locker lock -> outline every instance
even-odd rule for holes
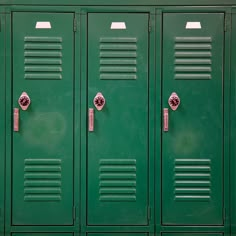
[[[18,102],[22,110],[27,110],[27,109],[29,106],[31,102],[30,98],[26,92],[23,92],[20,97],[19,96]]]
[[[170,107],[171,107],[171,109],[175,111],[178,107],[180,104],[180,99],[176,93],[174,91],[169,98],[168,102]]]
[[[94,98],[93,103],[94,101],[94,106],[98,109],[96,110],[100,110],[98,111],[102,110],[105,104],[105,99],[103,95],[101,94],[103,93],[98,92]]]

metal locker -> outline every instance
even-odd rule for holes
[[[18,12],[13,14],[13,106],[14,110],[13,125],[13,134],[12,193],[12,221],[14,225],[73,225],[73,220],[73,175],[73,103],[74,99],[73,94],[74,45],[73,28],[73,13],[34,13]]]
[[[136,13],[138,14],[118,13],[88,13],[88,111],[89,115],[88,140],[88,153],[87,198],[88,204],[87,221],[89,225],[148,225],[148,220],[147,212],[149,187],[148,180],[148,164],[149,160],[148,153],[148,84],[148,14]]]
[[[199,13],[165,13],[163,19],[163,109],[167,109],[163,113],[162,158],[162,223],[168,225],[223,225],[223,167],[224,163],[223,150],[224,145],[223,140],[223,54],[224,32],[224,14],[218,13],[203,14]],[[173,22],[176,23],[173,29]]]

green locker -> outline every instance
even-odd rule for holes
[[[228,116],[230,95],[226,95],[229,79],[227,75],[230,48],[227,44],[230,36],[230,8],[196,7],[176,7],[172,0],[147,6],[145,2],[136,4],[127,1],[126,6],[103,0],[99,2],[68,0],[65,4],[61,0],[44,6],[34,0],[27,6],[23,0],[13,6],[0,7],[0,12],[7,12],[6,20],[0,15],[0,99],[7,102],[0,102],[0,114],[5,114],[0,119],[0,131],[4,134],[0,140],[0,182],[0,236],[150,236],[218,236],[229,235],[230,225],[234,234],[235,214],[229,215],[229,208],[236,209],[232,191],[232,205],[228,204],[228,192],[233,190],[231,185],[227,187],[228,145],[229,120]],[[233,31],[232,45],[236,36]],[[5,177],[9,186],[4,186]],[[236,113],[231,106],[232,116]],[[4,24],[8,27],[5,35]],[[5,48],[5,36],[7,44],[9,48]]]
[[[195,13],[188,14],[166,13],[163,18],[163,108],[169,108],[168,112],[164,112],[163,127],[168,126],[168,131],[163,130],[163,137],[162,148],[163,152],[162,161],[162,223],[166,225],[219,225],[223,224],[223,172],[224,165],[223,154],[223,103],[223,54],[224,32],[224,14],[218,13],[201,14]],[[175,27],[172,26],[175,21]]]
[[[88,13],[88,109],[89,113],[88,122],[88,151],[87,200],[88,202],[87,221],[89,225],[147,225],[148,198],[149,185],[148,178],[148,165],[149,161],[148,150],[148,109],[149,109],[148,98],[148,14],[108,13]]]
[[[5,18],[1,13],[0,15],[0,26],[2,30],[0,32],[0,59],[1,63],[0,64],[0,115],[1,113],[0,122],[0,131],[1,135],[0,144],[0,151],[1,149],[0,156],[0,235],[3,235],[4,231],[4,199],[5,191],[4,193],[5,187],[5,48],[4,50],[5,44],[5,27],[3,27],[3,26],[5,22]]]
[[[13,107],[14,111],[13,120],[13,129],[12,184],[12,224],[17,225],[73,225],[73,219],[73,115],[73,80],[74,60],[73,13],[34,13],[18,12],[13,14]],[[61,28],[62,23],[68,27]]]

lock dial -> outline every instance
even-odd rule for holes
[[[18,100],[18,102],[22,110],[27,110],[30,104],[31,103],[30,98],[26,92],[23,92]]]
[[[22,96],[21,98],[20,96],[19,103],[22,105],[20,106],[25,106],[29,105],[30,101],[28,97],[26,96]]]
[[[174,91],[169,98],[168,101],[169,105],[171,108],[171,109],[175,111],[178,107],[180,104],[180,99],[176,93]]]
[[[103,95],[101,95],[103,94],[99,92],[99,94],[98,92],[94,98],[93,103],[94,101],[94,106],[98,109],[96,110],[100,110],[98,111],[102,110],[105,104],[105,99]]]

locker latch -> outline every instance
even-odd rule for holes
[[[98,109],[96,110],[100,110],[98,111],[102,110],[105,104],[105,99],[103,95],[101,94],[103,93],[98,92],[94,98],[93,103],[94,101],[94,106]]]
[[[180,99],[176,93],[174,91],[169,98],[168,101],[169,105],[171,108],[171,109],[175,111],[178,107],[180,104]]]
[[[26,92],[23,92],[18,100],[18,102],[22,110],[27,110],[31,102],[30,98]]]

